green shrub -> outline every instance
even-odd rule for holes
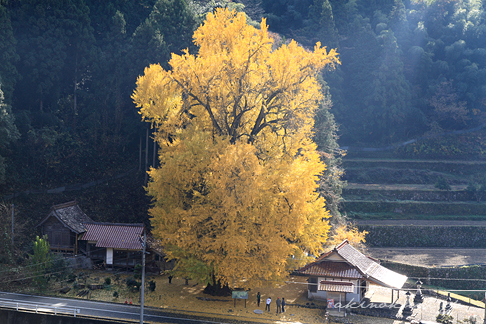
[[[136,266],[135,264],[134,271],[134,278],[138,280],[141,279],[142,266],[141,264],[137,264]]]
[[[111,279],[112,278],[109,277],[105,278],[105,285],[109,286],[110,284],[111,286]]]
[[[445,178],[441,176],[441,177],[438,178],[436,183],[435,183],[434,187],[441,190],[445,190],[450,191],[451,189],[451,187]]]
[[[70,283],[75,282],[76,278],[77,278],[76,274],[72,273],[71,272],[68,276],[67,282]]]
[[[156,289],[156,282],[152,280],[150,281],[149,282],[149,291],[152,292]]]
[[[437,314],[436,321],[439,323],[449,324],[453,324],[453,320],[454,318],[450,315],[445,315],[439,314],[438,316]]]
[[[129,289],[133,290],[138,291],[141,285],[141,282],[139,282],[132,278],[128,278],[126,281],[126,284]]]

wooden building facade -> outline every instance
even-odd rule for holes
[[[94,222],[81,210],[76,201],[69,202],[52,206],[48,214],[37,226],[40,230],[42,236],[46,235],[52,251],[72,254],[77,255],[80,251],[80,249],[84,249],[85,245],[80,246],[79,238],[86,230],[84,224]]]
[[[341,304],[345,302],[361,302],[369,288],[370,283],[376,284],[391,289],[393,303],[393,291],[401,289],[407,279],[407,277],[381,266],[378,261],[363,254],[350,245],[348,241],[346,239],[332,250],[323,254],[313,262],[296,271],[301,275],[308,276],[308,299],[333,300]]]
[[[75,200],[67,203],[52,206],[48,214],[37,226],[40,230],[42,236],[47,235],[51,251],[65,254],[78,255],[83,255],[89,258],[94,266],[99,266],[103,268],[116,268],[133,269],[137,264],[141,264],[143,247],[142,240],[145,228],[143,224],[105,223],[95,222],[84,213]],[[166,262],[160,243],[148,234],[147,243],[146,267],[149,272],[156,273],[161,270],[173,269],[173,262]]]

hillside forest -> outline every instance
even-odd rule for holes
[[[148,222],[147,211],[151,202],[144,189],[147,182],[146,168],[157,165],[157,147],[154,143],[151,125],[143,121],[131,98],[138,78],[150,64],[158,63],[166,70],[172,53],[180,54],[187,47],[191,53],[198,52],[191,36],[208,14],[220,6],[246,13],[249,23],[258,28],[263,17],[277,43],[286,44],[291,38],[308,49],[318,43],[337,50],[341,64],[332,70],[324,70],[320,76],[326,99],[317,112],[314,130],[314,139],[327,166],[320,187],[333,217],[339,217],[338,207],[342,187],[341,146],[384,146],[423,136],[475,128],[486,122],[486,45],[485,4],[479,0],[271,0],[212,1],[196,0],[62,0],[0,0],[0,196],[6,209],[15,204],[20,226],[33,227],[48,211],[51,205],[77,199],[86,213],[96,221],[133,222]]]

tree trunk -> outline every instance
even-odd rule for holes
[[[145,158],[145,180],[144,182],[146,186],[148,182],[148,172],[147,174],[148,168],[148,147],[149,131],[147,127],[146,132],[146,144],[145,149],[146,147]]]
[[[214,274],[213,273],[212,278],[213,284],[208,284],[204,290],[203,293],[208,294],[212,296],[231,296],[232,292],[228,285],[226,285],[222,286],[220,280],[216,281]]]

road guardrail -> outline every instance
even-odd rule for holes
[[[76,314],[79,314],[80,310],[76,308],[61,306],[39,305],[38,304],[26,303],[13,302],[0,299],[0,308],[5,308],[14,309],[17,311],[28,311],[38,313],[53,313],[54,315],[61,314],[65,314],[72,315],[76,318]]]

